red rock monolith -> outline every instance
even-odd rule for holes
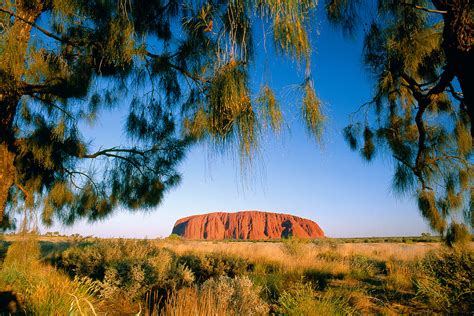
[[[317,223],[311,220],[287,214],[283,214],[257,211],[243,211],[234,213],[218,212],[191,216],[180,219],[176,222],[173,228],[172,234],[176,234],[186,239],[199,240],[199,239],[212,240],[236,239],[247,240],[261,240],[285,238],[290,236],[307,239],[318,238],[324,237],[324,233]]]

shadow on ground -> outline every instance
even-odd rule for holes
[[[26,315],[22,310],[22,309],[19,303],[15,294],[11,291],[0,291],[0,315]]]

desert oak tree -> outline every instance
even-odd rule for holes
[[[323,119],[309,70],[310,48],[308,28],[311,14],[317,3],[313,0],[151,0],[0,0],[0,218],[7,218],[18,206],[39,209],[42,222],[50,223],[55,219],[68,224],[80,217],[92,220],[104,217],[119,206],[131,209],[147,208],[158,204],[166,191],[181,179],[175,168],[190,143],[201,140],[211,142],[217,146],[235,146],[244,157],[249,157],[257,145],[259,132],[264,126],[279,129],[282,118],[272,87],[263,79],[260,91],[250,91],[249,70],[258,51],[254,42],[255,32],[263,27],[277,53],[293,59],[307,70],[302,83],[300,108],[309,130],[319,135]],[[124,134],[121,143],[92,145],[83,133],[90,123],[114,106],[125,113]]]
[[[414,0],[400,1],[390,0],[364,1],[328,0],[325,5],[331,20],[350,34],[364,34],[363,60],[368,70],[375,80],[374,97],[353,114],[351,124],[345,128],[344,135],[352,149],[359,150],[365,159],[371,160],[378,151],[391,153],[394,165],[393,188],[400,193],[416,192],[419,209],[434,230],[440,233],[448,233],[462,226],[464,230],[474,227],[474,171],[473,166],[474,110],[474,88],[473,84],[474,64],[474,37],[473,6],[470,0]]]

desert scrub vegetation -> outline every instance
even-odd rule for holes
[[[76,315],[91,314],[95,313],[94,306],[97,301],[96,293],[98,289],[96,283],[90,279],[78,278],[70,279],[63,273],[55,269],[55,268],[40,261],[40,250],[38,242],[31,236],[15,242],[8,249],[0,271],[0,286],[3,291],[10,291],[16,294],[18,305],[13,307],[13,311],[30,315]]]
[[[426,301],[436,311],[442,313],[464,313],[466,314],[474,312],[474,286],[473,281],[474,253],[464,248],[455,248],[449,251],[443,250],[435,253],[431,253],[421,261],[421,267],[422,275],[416,281],[417,295]]]
[[[269,310],[268,304],[260,297],[261,288],[255,286],[250,278],[245,276],[231,278],[226,276],[222,276],[215,278],[211,278],[206,281],[200,286],[183,288],[173,293],[167,300],[162,311],[162,315],[243,315],[267,315]]]
[[[335,315],[413,313],[459,313],[472,311],[472,268],[473,264],[472,243],[449,248],[437,243],[343,243],[332,240],[318,241],[289,240],[282,242],[206,242],[181,240],[176,238],[156,240],[95,239],[85,238],[70,241],[40,242],[30,241],[27,245],[20,241],[2,243],[2,252],[6,252],[0,279],[3,288],[17,293],[24,308],[31,314],[47,314],[58,306],[58,313],[95,314],[190,315]],[[23,281],[25,277],[42,279],[44,289],[41,301],[34,294],[39,286],[33,281]],[[15,270],[29,271],[34,264],[34,274],[12,276],[12,258],[17,258]],[[28,256],[18,250],[29,247]],[[44,299],[49,291],[52,298]],[[60,291],[51,291],[57,286]]]

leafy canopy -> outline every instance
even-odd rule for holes
[[[466,50],[459,43],[456,47],[460,59],[453,59],[453,43],[463,36],[463,23],[472,24],[472,20],[462,20],[466,16],[472,16],[472,7],[466,1],[455,1],[439,10],[440,1],[416,1],[408,2],[381,0],[375,2],[361,1],[330,0],[325,4],[331,21],[341,26],[349,34],[359,34],[358,23],[364,22],[366,26],[363,30],[364,40],[363,60],[375,82],[373,99],[362,106],[352,117],[352,122],[344,130],[344,136],[353,150],[358,150],[364,159],[370,161],[380,152],[388,152],[393,158],[393,189],[399,193],[416,193],[421,214],[435,231],[444,234],[450,221],[458,229],[474,226],[474,182],[472,121],[473,104],[468,100],[468,90],[456,91],[463,86],[463,73],[459,70],[467,67],[463,59],[463,54],[472,56],[472,36]],[[459,27],[452,37],[449,32],[453,17],[457,18]],[[373,18],[367,20],[361,16],[364,11]],[[466,224],[456,224],[461,220]]]
[[[307,70],[301,88],[303,96],[301,107],[310,130],[319,135],[323,117],[309,71],[310,53],[308,30],[311,14],[317,3],[313,0],[260,0],[200,1],[158,0],[150,1],[128,0],[17,0],[2,0],[0,8],[0,125],[2,132],[0,161],[6,161],[7,168],[0,168],[0,175],[5,176],[8,195],[6,216],[21,205],[40,209],[43,222],[50,223],[56,218],[65,223],[71,223],[81,216],[95,221],[106,216],[119,206],[134,209],[148,208],[159,204],[167,190],[176,185],[180,178],[175,166],[183,157],[188,146],[197,141],[208,141],[220,148],[237,147],[243,158],[251,158],[258,145],[259,135],[264,127],[280,130],[282,117],[277,99],[269,83],[263,82],[259,93],[250,90],[250,69],[258,52],[254,39],[256,31],[261,29],[260,22],[271,31],[276,52],[300,62]],[[122,107],[126,114],[123,143],[93,146],[83,133],[97,118],[118,107]]]

